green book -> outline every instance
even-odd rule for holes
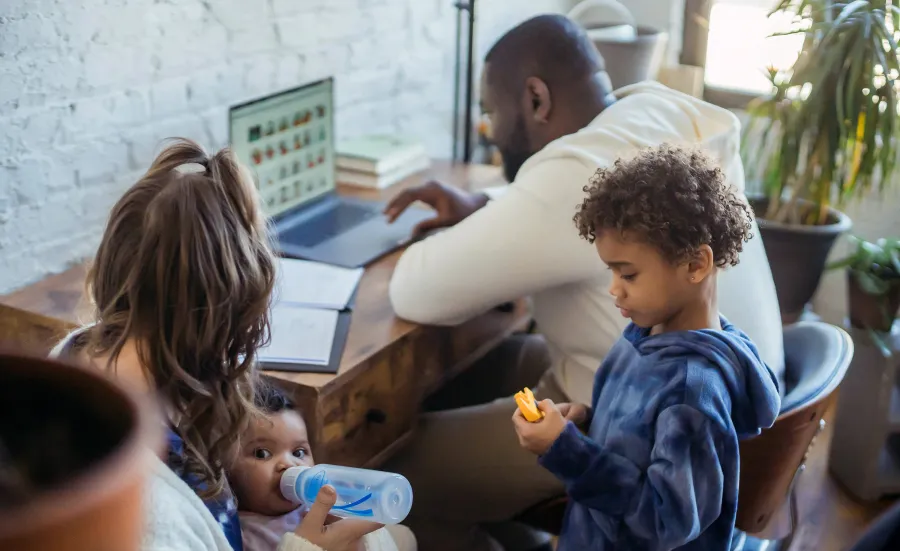
[[[403,164],[419,163],[422,158],[428,158],[423,144],[409,138],[387,135],[371,135],[338,142],[337,148],[337,167],[341,169],[379,175],[394,172],[402,168]]]

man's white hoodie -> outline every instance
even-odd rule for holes
[[[512,184],[487,191],[492,200],[483,208],[450,229],[434,235],[410,247],[399,260],[390,285],[390,297],[397,315],[422,324],[455,325],[505,302],[527,296],[532,297],[534,318],[551,349],[554,376],[572,401],[590,403],[594,372],[626,325],[608,291],[611,276],[592,245],[579,237],[572,218],[586,194],[583,190],[598,168],[611,166],[618,157],[634,155],[638,149],[668,144],[699,147],[720,163],[729,184],[744,192],[744,173],[739,155],[740,123],[731,112],[653,82],[642,82],[616,91],[617,100],[580,131],[550,143],[524,163]],[[754,238],[746,245],[739,265],[724,271],[719,280],[719,302],[722,313],[757,344],[763,359],[782,381],[784,360],[780,316],[772,276],[758,231],[754,226]]]

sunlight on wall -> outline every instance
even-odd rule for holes
[[[772,90],[766,75],[766,68],[770,66],[780,69],[788,68],[796,60],[803,43],[803,34],[775,37],[770,37],[774,33],[791,29],[791,16],[780,13],[767,17],[773,1],[733,3],[723,0],[714,5],[711,9],[705,82],[707,86],[762,94]]]

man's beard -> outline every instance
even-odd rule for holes
[[[513,182],[520,168],[530,158],[531,153],[524,151],[516,151],[512,152],[508,151],[501,151],[503,162],[504,176],[509,183]]]
[[[531,157],[532,153],[530,149],[526,132],[524,117],[520,115],[517,119],[508,146],[500,151],[502,158],[505,179],[510,183],[514,181],[517,174],[522,165]]]

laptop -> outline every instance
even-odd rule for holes
[[[408,243],[415,225],[432,215],[428,210],[410,208],[391,225],[383,215],[384,203],[337,195],[334,128],[334,83],[332,77],[303,86],[231,107],[229,113],[229,141],[236,156],[254,172],[265,212],[274,224],[280,253],[285,256],[313,260],[346,267],[361,267]]]

